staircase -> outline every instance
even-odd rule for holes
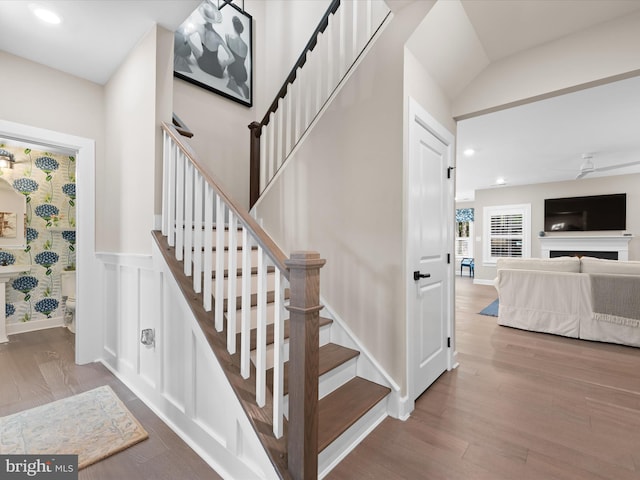
[[[320,304],[320,271],[325,262],[316,252],[293,252],[287,257],[247,211],[237,206],[203,168],[183,135],[190,133],[176,116],[172,125],[164,123],[162,232],[153,232],[156,242],[258,437],[280,478],[313,479],[325,475],[371,430],[387,416],[387,399],[392,389],[357,375],[361,371],[380,379],[365,366],[373,363],[356,350],[337,343],[337,338],[357,344]],[[268,186],[304,137],[390,15],[384,0],[333,0],[261,122],[251,123],[251,206]]]
[[[331,342],[333,328],[338,328],[328,316],[319,314],[323,308],[319,304],[319,272],[324,262],[313,252],[295,252],[288,259],[248,214],[237,207],[199,165],[196,155],[173,125],[164,124],[165,173],[163,207],[163,232],[153,232],[156,242],[245,410],[273,465],[281,478],[314,478],[330,469],[371,429],[387,415],[386,398],[390,392],[389,388],[356,376],[360,352]]]

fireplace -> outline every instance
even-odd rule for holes
[[[582,250],[578,251],[564,250],[550,250],[549,254],[550,258],[555,258],[565,256],[574,256],[581,257],[585,256],[603,259],[618,260],[618,251],[588,251]]]
[[[552,258],[562,256],[587,256],[610,259],[623,260],[628,260],[628,244],[632,237],[631,235],[608,236],[549,236],[539,237],[541,249],[541,258]]]

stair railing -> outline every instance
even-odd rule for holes
[[[216,331],[222,333],[226,327],[227,350],[231,355],[239,354],[241,376],[247,380],[252,372],[250,347],[252,302],[256,304],[257,312],[256,356],[255,360],[256,404],[265,407],[267,391],[267,323],[274,323],[273,377],[273,433],[279,439],[284,433],[284,309],[290,311],[289,361],[289,411],[288,456],[289,468],[293,478],[314,478],[317,473],[318,367],[319,345],[319,270],[325,262],[314,252],[294,252],[289,259],[251,216],[230,199],[219,185],[201,166],[194,151],[173,125],[163,122],[163,177],[162,232],[170,246],[175,248],[176,260],[184,262],[184,274],[193,278],[193,291],[202,293],[205,312],[213,311],[213,321]],[[275,295],[273,313],[269,313],[267,306],[267,280],[269,272],[275,271]],[[257,268],[257,294],[252,296],[251,277],[253,267]],[[237,338],[236,319],[240,319],[240,351],[236,352]],[[285,295],[290,290],[289,304],[285,305]],[[235,291],[239,277],[241,291]],[[238,265],[237,251],[243,252]],[[225,247],[225,230],[229,232]],[[211,279],[216,278],[214,292]],[[223,279],[227,276],[226,293]],[[307,472],[305,477],[294,472]]]
[[[390,12],[384,0],[333,0],[321,20],[262,120],[250,123],[250,206],[253,206],[308,130],[318,115],[382,25]]]

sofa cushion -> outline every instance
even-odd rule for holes
[[[588,257],[582,257],[581,262],[581,272],[585,273],[606,274],[640,275],[640,261],[623,261],[603,259]]]
[[[566,257],[550,258],[549,259],[531,258],[526,259],[516,258],[498,258],[496,266],[498,270],[503,269],[531,270],[538,271],[550,271],[576,273],[580,273],[580,259],[577,257],[570,257]]]

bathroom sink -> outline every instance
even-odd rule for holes
[[[31,268],[31,265],[9,265],[5,266],[0,266],[0,282],[4,282],[8,281],[11,277],[15,276],[20,273],[25,272],[30,272]]]

